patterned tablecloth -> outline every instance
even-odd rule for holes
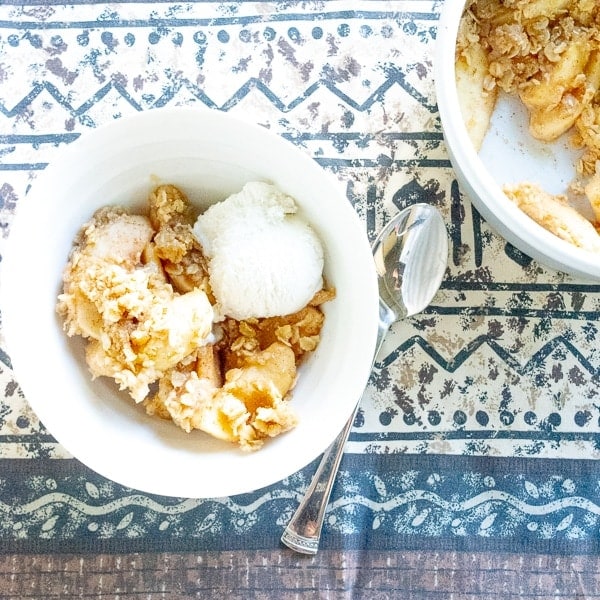
[[[427,0],[371,1],[116,1],[109,3],[4,0],[0,6],[0,254],[6,246],[14,211],[38,175],[62,147],[101,124],[138,111],[178,105],[202,105],[265,125],[298,146],[338,180],[371,236],[402,206],[425,201],[441,209],[450,235],[449,267],[440,292],[425,313],[394,326],[376,365],[343,462],[324,526],[322,549],[518,551],[525,553],[598,553],[600,517],[600,354],[599,341],[600,287],[544,268],[504,241],[481,218],[458,187],[444,144],[434,91],[432,59],[441,2]],[[65,453],[32,412],[12,374],[9,354],[0,349],[0,547],[6,552],[122,552],[176,550],[273,550],[314,471],[314,464],[273,486],[242,496],[204,500],[148,496],[102,478]],[[61,391],[48,389],[48,402]],[[32,253],[44,251],[32,239]]]

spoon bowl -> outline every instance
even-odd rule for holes
[[[392,218],[377,236],[372,248],[379,286],[379,325],[373,363],[389,329],[395,321],[418,314],[429,305],[439,288],[447,266],[448,244],[447,232],[442,218],[438,210],[424,203],[419,203],[406,208]],[[327,505],[347,440],[360,404],[360,399],[341,433],[324,453],[317,470],[303,499],[283,533],[281,540],[288,547],[302,554],[315,554],[318,549],[323,521]]]
[[[427,204],[419,203],[401,211],[383,227],[373,244],[373,254],[378,280],[380,301],[384,306],[384,312],[391,320],[388,325],[395,321],[417,314],[426,308],[439,288],[446,269],[448,248],[447,235],[444,222],[438,210]]]

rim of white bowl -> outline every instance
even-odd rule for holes
[[[28,378],[21,383],[26,399],[31,391],[30,405],[42,422],[66,450],[97,473],[120,484],[150,493],[168,496],[200,498],[227,496],[255,491],[293,474],[316,458],[333,440],[351,414],[369,378],[377,331],[378,311],[378,291],[375,269],[366,233],[351,203],[319,208],[328,216],[334,213],[345,232],[354,231],[354,240],[363,239],[365,244],[355,244],[353,259],[362,272],[372,274],[359,282],[366,294],[364,302],[352,303],[346,311],[360,319],[361,363],[346,360],[334,370],[333,359],[328,359],[326,368],[344,380],[339,388],[350,392],[346,379],[353,381],[352,393],[344,394],[344,411],[327,407],[322,414],[328,426],[317,432],[309,431],[310,441],[301,443],[306,452],[286,453],[285,459],[273,461],[273,457],[280,456],[287,435],[293,436],[303,425],[268,442],[273,448],[265,448],[241,458],[228,457],[237,451],[232,444],[226,459],[236,461],[239,479],[231,479],[215,466],[210,465],[212,480],[210,490],[201,482],[209,477],[209,472],[191,473],[183,479],[168,471],[171,488],[160,480],[160,468],[133,470],[129,464],[139,464],[125,456],[117,462],[99,455],[97,440],[90,449],[86,430],[73,432],[79,423],[64,424],[54,413],[53,397],[62,391],[51,388],[43,377],[36,376],[40,358],[22,334],[26,314],[22,309],[22,292],[17,285],[22,279],[23,267],[16,252],[7,253],[0,267],[3,274],[0,297],[4,320],[3,327],[8,350],[17,380],[22,372]],[[130,119],[139,119],[145,125],[151,125],[157,119],[167,119],[170,114],[187,112],[196,117],[200,111],[211,115],[211,126],[220,119],[226,119],[228,131],[234,128],[236,135],[252,132],[257,133],[273,153],[276,148],[282,158],[295,151],[295,162],[303,167],[300,176],[321,168],[313,159],[290,142],[261,126],[218,111],[192,107],[179,107],[151,110],[131,115]],[[19,210],[36,215],[34,198],[43,199],[48,187],[44,184],[69,171],[68,158],[87,148],[94,135],[106,140],[119,125],[113,121],[81,136],[81,144],[75,142],[63,149],[36,181],[30,192],[17,212],[10,232],[16,236],[17,251],[29,247],[31,233],[25,223],[21,224]],[[319,173],[323,194],[331,193],[343,198],[343,192],[332,174]],[[156,435],[156,431],[141,427],[145,439]],[[33,219],[38,228],[47,226],[42,217]],[[359,305],[363,310],[369,307],[369,315],[357,314]],[[122,435],[120,431],[113,445],[118,449]],[[291,448],[298,450],[300,441],[293,441]],[[17,349],[15,356],[11,355],[13,341]],[[336,252],[341,252],[341,242],[335,244]],[[355,284],[349,280],[344,287],[349,289]],[[107,454],[112,456],[116,450],[108,447]],[[58,332],[58,318],[52,330]],[[255,475],[250,483],[250,469]],[[110,411],[101,403],[101,410]],[[109,442],[102,439],[103,448]],[[345,272],[352,272],[349,265]],[[68,398],[74,394],[68,390]],[[72,356],[69,361],[76,364]],[[164,426],[175,427],[169,423]]]
[[[532,258],[555,270],[594,281],[600,280],[600,258],[597,254],[578,248],[549,232],[524,213],[506,197],[483,163],[471,142],[461,114],[455,80],[455,47],[459,24],[466,0],[446,0],[441,12],[434,55],[435,84],[438,106],[448,153],[459,183],[479,212],[508,242]],[[522,231],[529,239],[524,239],[516,231]]]

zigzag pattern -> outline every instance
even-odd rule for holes
[[[28,94],[10,108],[0,101],[0,113],[9,118],[13,118],[21,114],[37,98],[46,91],[58,104],[74,117],[82,117],[111,92],[114,91],[136,110],[140,111],[146,108],[157,108],[166,106],[174,99],[180,90],[185,89],[191,93],[193,97],[208,107],[225,111],[232,109],[255,90],[270,101],[281,113],[288,113],[309,99],[320,89],[326,89],[338,99],[355,110],[361,112],[367,111],[375,104],[381,101],[389,89],[397,85],[407,93],[432,114],[437,113],[437,105],[431,102],[408,83],[402,71],[396,68],[388,70],[388,78],[365,100],[360,102],[347,95],[332,82],[322,78],[309,85],[302,93],[291,101],[286,103],[262,81],[256,78],[250,78],[228,99],[219,105],[206,94],[203,89],[186,78],[178,79],[170,89],[149,105],[145,107],[133,97],[123,85],[116,81],[111,81],[100,88],[87,100],[76,107],[54,84],[47,81],[39,82],[34,85]]]
[[[591,375],[593,380],[600,380],[600,368],[595,366],[564,336],[557,336],[545,344],[524,363],[519,363],[514,356],[496,341],[485,335],[478,336],[463,348],[453,357],[449,359],[443,357],[429,342],[418,334],[409,338],[376,365],[380,368],[387,368],[404,353],[415,347],[420,347],[436,364],[449,373],[454,373],[484,346],[488,347],[499,359],[519,375],[527,375],[540,369],[548,358],[558,347],[563,347],[567,353],[574,357],[584,370]]]

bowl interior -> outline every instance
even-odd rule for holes
[[[127,117],[82,136],[41,174],[19,206],[3,259],[1,299],[4,332],[15,374],[27,398],[45,426],[68,451],[97,472],[124,485],[147,492],[180,497],[214,497],[253,491],[290,475],[318,456],[341,430],[368,380],[376,337],[378,296],[374,267],[364,228],[336,181],[298,148],[264,129],[216,111],[180,108],[155,110]],[[239,190],[249,180],[271,181],[297,200],[301,212],[319,234],[325,249],[325,277],[337,290],[337,298],[325,306],[326,319],[319,347],[301,367],[292,401],[300,417],[297,428],[267,442],[261,450],[248,454],[199,432],[187,434],[169,422],[150,417],[106,377],[91,381],[84,358],[82,339],[66,337],[55,312],[56,298],[62,287],[61,276],[76,232],[98,207],[114,203],[142,211],[148,193],[158,182],[178,184],[201,209]]]
[[[442,10],[435,49],[435,84],[439,110],[449,155],[461,187],[485,219],[510,243],[541,263],[554,269],[590,280],[600,280],[600,262],[596,254],[580,249],[552,234],[527,216],[504,195],[501,186],[507,183],[538,182],[550,193],[564,193],[575,174],[574,163],[576,154],[564,136],[553,144],[539,143],[528,134],[526,112],[517,99],[500,96],[487,134],[479,154],[473,147],[461,114],[455,79],[454,56],[459,23],[465,4],[465,0],[447,0]]]

